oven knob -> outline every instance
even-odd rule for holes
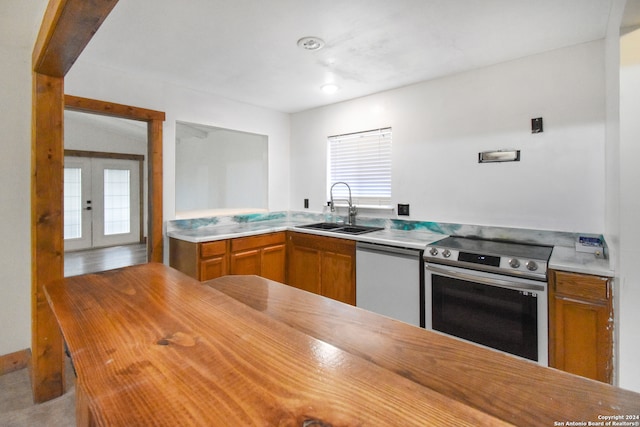
[[[431,256],[437,256],[438,254],[438,249],[434,247],[432,247],[429,252]]]
[[[442,255],[444,258],[448,258],[452,255],[451,254],[450,250],[446,249],[444,251],[443,249]]]
[[[527,261],[525,265],[528,270],[533,271],[537,270],[538,266],[536,262],[532,261]]]
[[[513,258],[509,260],[509,264],[512,268],[516,268],[520,267],[520,261],[517,259],[515,258]]]

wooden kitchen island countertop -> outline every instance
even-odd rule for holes
[[[45,292],[65,338],[77,372],[77,413],[78,425],[102,425],[309,426],[391,425],[395,426],[524,425],[552,425],[569,421],[596,422],[603,416],[629,416],[640,414],[640,395],[536,365],[405,324],[255,276],[226,276],[203,284],[161,264],[147,264],[101,273],[67,278],[47,286]]]

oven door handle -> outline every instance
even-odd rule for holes
[[[447,276],[451,278],[489,285],[518,290],[527,290],[544,291],[546,287],[542,284],[522,283],[515,281],[484,277],[450,270],[445,268],[438,267],[425,263],[425,268],[431,272],[441,275]]]

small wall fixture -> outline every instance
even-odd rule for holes
[[[543,132],[543,119],[544,118],[541,117],[537,118],[532,118],[531,121],[531,125],[532,133],[539,133]]]
[[[520,150],[497,150],[491,151],[480,152],[478,159],[479,163],[500,162],[520,161]]]

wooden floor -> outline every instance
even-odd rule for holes
[[[64,256],[64,276],[67,277],[119,268],[132,265],[143,264],[147,262],[147,251],[146,244],[134,244],[132,245],[127,245],[70,252],[66,252]]]

